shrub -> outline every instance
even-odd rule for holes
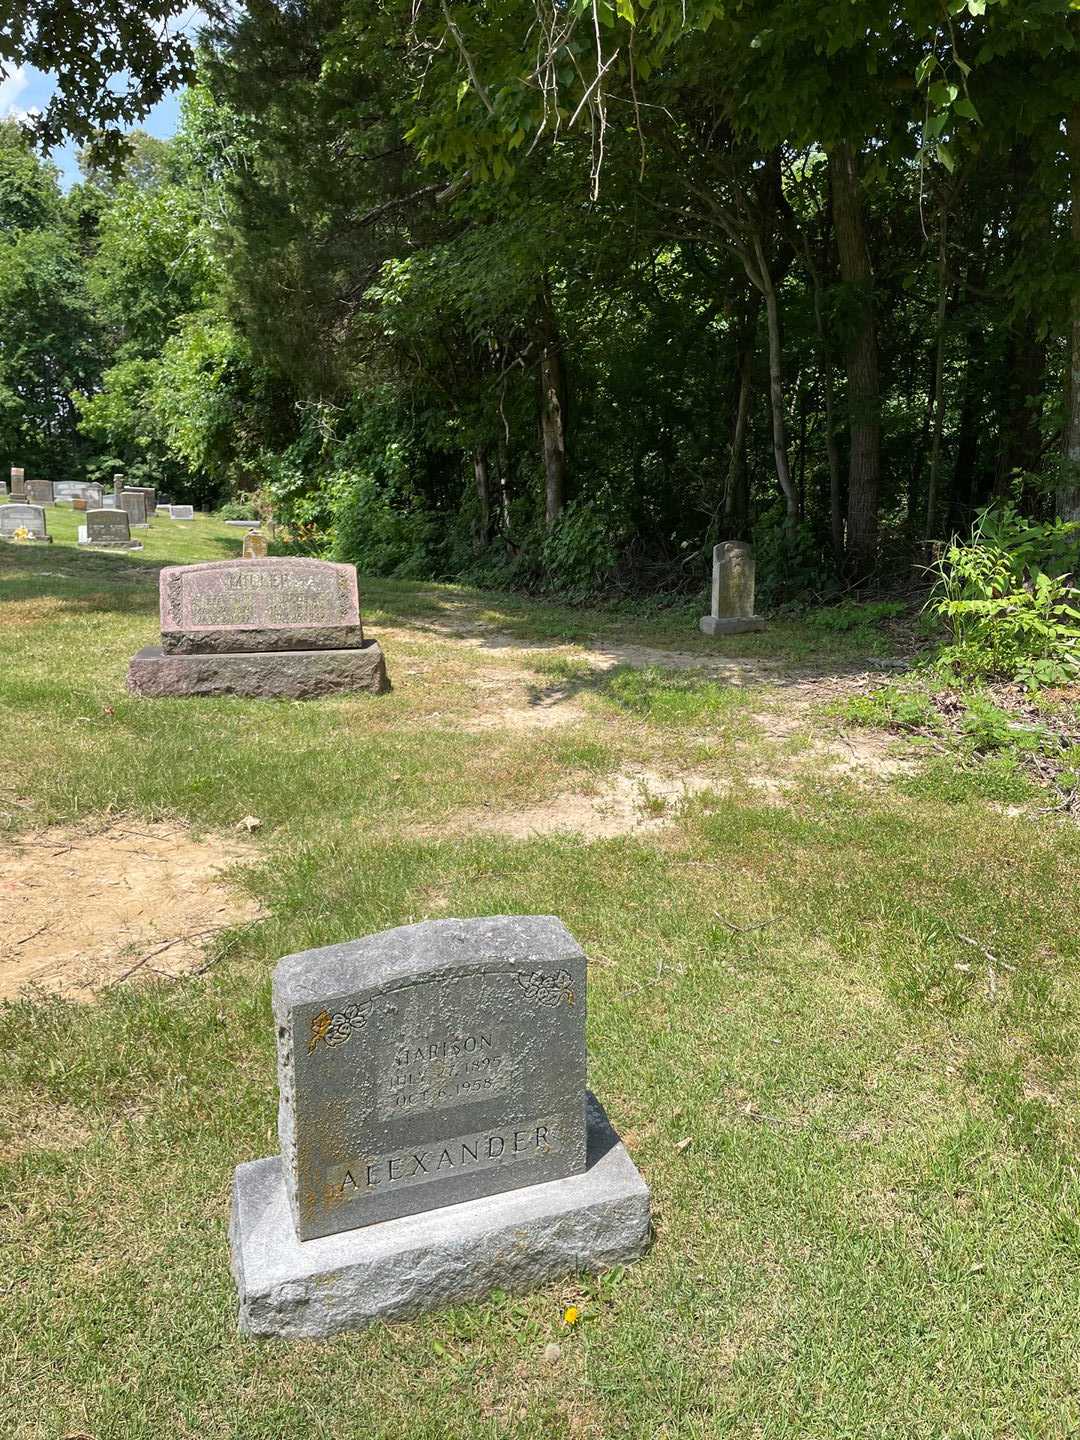
[[[362,471],[344,470],[333,476],[333,558],[355,563],[362,573],[399,578],[426,578],[439,575],[441,570],[437,541],[438,529],[432,517],[414,502],[402,509],[395,506],[391,497],[373,476]]]
[[[1011,506],[984,511],[976,521],[969,541],[954,539],[936,568],[937,579],[930,606],[950,628],[953,642],[942,652],[942,660],[957,674],[974,677],[1002,677],[1018,681],[1030,689],[1072,681],[1080,671],[1080,592],[1074,583],[1073,569],[1080,551],[1080,525],[1058,521],[1042,524],[1025,521]]]
[[[828,547],[817,539],[809,526],[804,523],[789,528],[782,508],[775,507],[759,519],[753,529],[756,575],[757,606],[758,611],[773,609],[780,605],[818,603],[836,593],[838,586],[835,562]]]
[[[566,506],[543,539],[542,564],[548,588],[570,600],[585,600],[602,591],[616,563],[617,525],[584,502],[577,500]]]

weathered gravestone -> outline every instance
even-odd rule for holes
[[[88,508],[101,508],[103,496],[102,487],[94,482],[74,481],[56,481],[53,486],[53,504],[71,504],[77,498],[85,499]]]
[[[191,521],[194,517],[194,509],[192,505],[176,504],[175,503],[170,506],[170,518],[177,521]]]
[[[700,619],[700,629],[709,635],[742,633],[766,629],[764,620],[754,614],[755,567],[753,549],[746,542],[730,541],[714,547],[711,604],[711,614]]]
[[[156,512],[157,504],[157,493],[155,487],[139,486],[131,486],[124,484],[121,493],[142,493],[145,498],[147,518],[151,519]]]
[[[242,559],[265,559],[268,552],[268,542],[266,537],[257,531],[249,531],[244,535],[242,547]]]
[[[0,496],[7,497],[9,493],[7,481],[0,481]]]
[[[389,687],[383,655],[377,642],[363,637],[355,567],[311,559],[269,558],[255,561],[238,559],[162,569],[160,576],[161,646],[141,651],[130,663],[127,688],[142,695],[237,695],[302,698],[345,691],[385,692]]]
[[[252,530],[259,529],[261,522],[258,520],[228,519],[224,522],[227,526]]]
[[[70,502],[73,511],[78,512],[86,512],[89,508],[86,500],[80,496],[74,496]]]
[[[50,480],[38,479],[31,479],[26,482],[26,498],[29,503],[42,506],[53,504],[53,484]]]
[[[101,508],[87,511],[85,526],[79,527],[78,544],[85,547],[134,550],[142,550],[142,543],[131,539],[128,515],[124,510]]]
[[[23,468],[12,466],[10,472],[10,492],[13,499],[25,499],[26,489],[25,472]]]
[[[44,507],[32,504],[13,501],[0,507],[0,540],[18,542],[52,544],[52,537],[48,535]]]
[[[139,491],[128,490],[119,492],[115,499],[116,507],[126,512],[132,528],[140,528],[148,526],[145,495]]]
[[[525,1290],[570,1273],[601,1270],[641,1256],[650,1232],[649,1191],[597,1102],[585,1092],[586,956],[560,921],[549,915],[427,922],[282,959],[273,978],[278,1055],[280,1157],[239,1165],[234,1181],[230,1242],[243,1331],[259,1335],[321,1336],[480,1297],[494,1289]]]

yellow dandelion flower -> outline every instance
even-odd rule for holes
[[[579,1309],[575,1306],[569,1306],[564,1312],[563,1320],[566,1325],[573,1326],[579,1319]]]

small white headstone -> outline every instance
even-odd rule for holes
[[[764,630],[765,622],[754,614],[755,567],[753,548],[745,542],[728,541],[714,547],[711,604],[711,614],[700,619],[700,629],[708,635],[741,633]]]

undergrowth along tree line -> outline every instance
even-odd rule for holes
[[[114,124],[137,113],[100,114],[69,84],[37,124],[46,141],[72,129],[85,137],[84,182],[66,196],[13,124],[0,146],[0,431],[13,462],[51,473],[128,471],[201,501],[269,504],[301,546],[355,561],[370,572],[556,589],[572,597],[698,590],[715,539],[752,538],[766,605],[897,573],[997,500],[1039,523],[1080,513],[1080,13],[1066,0],[948,0],[948,4],[751,0],[730,12],[713,0],[493,0],[485,5],[315,2],[209,11],[197,48],[181,38],[122,57],[152,98],[161,79],[189,81],[176,140],[137,138],[117,170]],[[84,11],[125,9],[126,0],[97,0]]]

